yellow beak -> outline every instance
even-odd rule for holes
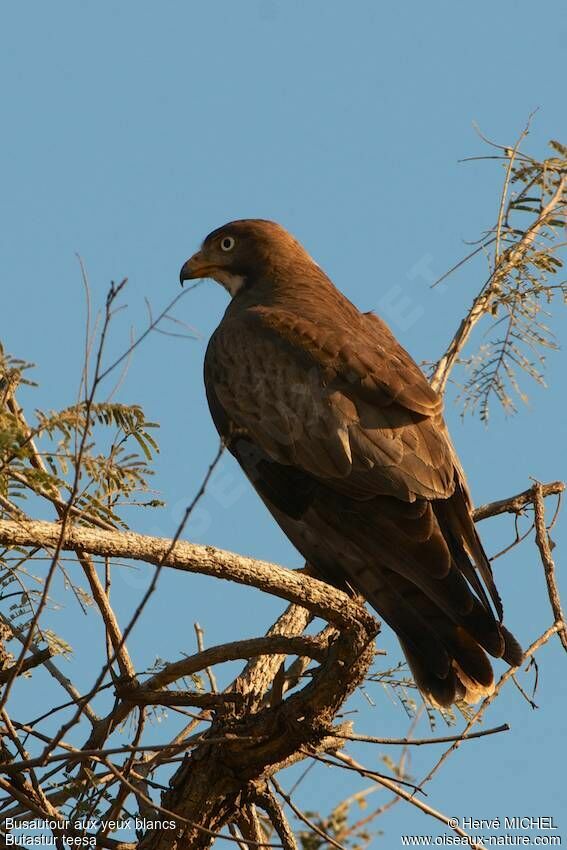
[[[183,265],[180,272],[180,282],[182,286],[184,281],[192,279],[209,277],[218,267],[204,259],[201,251],[198,251],[189,259]]]

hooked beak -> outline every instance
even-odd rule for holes
[[[183,265],[180,272],[180,282],[182,286],[185,280],[200,278],[210,277],[217,268],[215,265],[205,260],[201,251],[198,251],[189,259]]]

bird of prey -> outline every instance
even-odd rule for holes
[[[256,219],[233,221],[207,235],[200,249],[181,267],[180,280],[211,277],[227,289],[232,299],[207,348],[204,370],[207,398],[215,427],[283,531],[320,577],[337,587],[361,594],[396,632],[419,689],[430,704],[443,707],[460,700],[474,702],[494,689],[493,671],[486,653],[514,665],[521,663],[522,649],[502,623],[503,611],[490,566],[473,523],[471,501],[464,475],[442,417],[442,400],[382,320],[371,312],[360,312],[333,284],[294,236],[274,222]]]

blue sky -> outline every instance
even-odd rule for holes
[[[81,370],[85,310],[77,252],[86,264],[94,302],[101,307],[110,280],[128,277],[127,308],[117,319],[110,348],[119,353],[127,345],[129,326],[144,328],[146,296],[156,310],[177,294],[179,267],[211,229],[235,217],[275,218],[295,233],[343,291],[361,308],[378,310],[418,361],[438,357],[484,277],[483,263],[469,265],[440,292],[428,285],[466,252],[464,243],[494,222],[502,172],[495,162],[458,164],[457,159],[487,152],[471,124],[499,143],[513,144],[532,109],[539,107],[525,149],[543,158],[549,138],[566,138],[564,75],[567,28],[561,2],[544,2],[545,34],[533,38],[535,8],[523,0],[503,4],[405,3],[274,0],[91,3],[5,3],[0,14],[0,71],[2,107],[0,238],[1,338],[8,351],[35,362],[39,389],[21,394],[30,407],[61,407],[75,400]],[[512,685],[487,715],[487,723],[511,722],[513,732],[463,746],[430,786],[428,802],[450,814],[485,818],[517,814],[554,814],[564,831],[567,799],[558,748],[565,745],[565,680],[561,649],[555,641],[540,653],[539,711],[532,711]],[[153,335],[136,353],[120,393],[121,401],[141,404],[162,427],[155,485],[168,505],[158,514],[138,513],[131,522],[141,532],[170,535],[204,475],[218,443],[205,403],[201,374],[205,346],[226,305],[226,293],[209,282],[184,298],[175,314],[199,332],[194,342]],[[472,418],[461,422],[449,389],[446,413],[477,504],[525,489],[533,476],[544,481],[565,477],[564,352],[549,354],[548,390],[530,386],[530,405],[508,420],[496,410],[488,429]],[[255,592],[197,577],[164,575],[147,620],[132,635],[132,650],[137,668],[194,648],[191,622],[200,620],[209,644],[263,632],[283,606]],[[225,458],[188,529],[188,538],[294,566],[302,564],[229,458]],[[541,567],[532,541],[495,564],[509,624],[526,646],[550,621]],[[101,638],[94,611],[84,618],[69,598],[65,609],[53,615],[54,627],[77,645],[77,656],[64,668],[88,687],[91,641]],[[408,719],[375,685],[375,707],[356,695],[359,731],[379,735],[405,734]],[[316,767],[298,799],[305,808],[325,807],[360,786],[351,776]],[[402,803],[380,820],[384,835],[373,846],[397,847],[401,831],[438,834],[436,824]],[[123,623],[148,583],[147,571],[116,571],[114,598]],[[481,526],[489,553],[500,549],[513,533],[509,520]],[[437,748],[415,750],[411,773],[420,778],[436,758]],[[557,304],[551,324],[563,342],[567,336],[565,316]],[[564,519],[554,533],[558,563],[564,550]],[[386,632],[380,642],[397,658],[397,645]],[[377,767],[378,751],[363,753],[367,765]]]

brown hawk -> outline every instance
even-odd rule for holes
[[[361,594],[396,632],[420,690],[430,703],[444,707],[460,699],[473,702],[494,689],[493,671],[486,653],[517,666],[523,657],[519,644],[502,624],[502,607],[489,563],[473,523],[467,483],[442,417],[442,401],[382,320],[372,313],[361,313],[336,287],[300,244],[280,225],[266,220],[237,220],[213,231],[181,269],[180,280],[209,277],[221,283],[233,297],[207,348],[204,372],[209,407],[218,432],[291,542],[325,581]]]

